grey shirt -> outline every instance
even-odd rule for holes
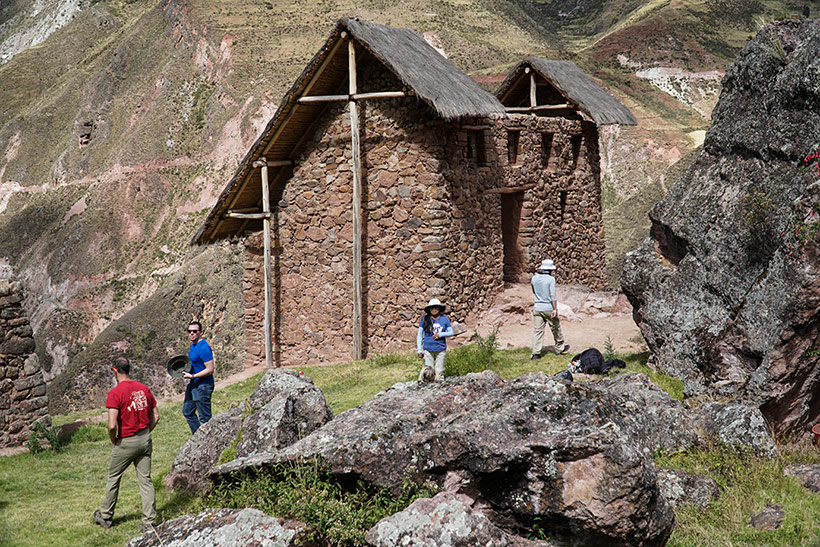
[[[552,302],[557,300],[555,278],[541,269],[532,277],[531,284],[534,295],[534,311],[539,312],[545,312],[553,311],[553,307]]]

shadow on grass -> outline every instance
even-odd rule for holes
[[[194,505],[196,501],[200,499],[200,495],[196,493],[184,491],[172,491],[168,490],[170,497],[162,505],[157,508],[157,522],[161,523],[187,513],[190,508]]]

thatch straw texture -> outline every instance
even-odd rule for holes
[[[324,95],[347,94],[348,63],[346,41],[352,39],[358,52],[366,52],[380,61],[414,94],[446,121],[495,113],[505,113],[504,105],[441,55],[418,34],[410,29],[399,29],[343,17],[339,21],[326,42],[314,56],[283,98],[276,112],[260,136],[240,163],[234,176],[219,197],[216,204],[192,240],[197,245],[238,234],[246,229],[260,229],[261,220],[248,221],[225,217],[228,210],[246,210],[260,207],[261,181],[258,169],[252,169],[253,162],[264,156],[269,161],[296,159],[311,128],[327,107],[327,103],[299,103],[298,99],[304,95]],[[290,167],[272,168],[271,192],[274,196],[290,176]]]
[[[554,60],[549,60],[533,57],[527,57],[517,64],[496,91],[496,96],[503,99],[505,95],[519,79],[525,75],[525,70],[528,66],[539,76],[553,86],[571,102],[577,104],[579,108],[599,125],[617,124],[626,125],[637,125],[637,120],[631,112],[619,101],[597,84],[574,63],[570,61]]]

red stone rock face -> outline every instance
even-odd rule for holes
[[[591,123],[563,118],[538,118],[526,115],[497,116],[446,123],[415,97],[371,101],[360,106],[363,196],[363,330],[365,347],[371,354],[413,348],[421,308],[434,296],[446,302],[451,320],[461,320],[468,312],[487,308],[505,279],[531,277],[542,258],[553,258],[558,266],[558,282],[584,284],[597,289],[605,286],[603,234],[601,217],[597,126]],[[350,358],[352,347],[352,157],[349,116],[344,105],[331,106],[312,132],[283,191],[272,223],[274,326],[274,345],[279,348],[278,364],[290,364]],[[245,283],[249,365],[264,361],[263,323],[264,301],[261,232],[248,237]],[[361,92],[377,89],[400,89],[402,85],[386,72],[370,73]]]
[[[48,414],[48,398],[46,394],[46,386],[38,358],[34,352],[35,346],[32,330],[21,304],[23,300],[22,290],[19,282],[0,280],[0,448],[13,447],[23,445],[33,431],[32,423],[43,419],[45,426],[50,426],[50,418]]]

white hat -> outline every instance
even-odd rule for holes
[[[438,307],[440,310],[441,315],[445,312],[446,308],[437,298],[434,298],[430,300],[428,304],[424,309],[426,313],[429,313],[429,308],[434,307]]]
[[[554,262],[550,259],[546,259],[541,262],[541,263],[538,269],[541,270],[555,270],[556,268]]]

